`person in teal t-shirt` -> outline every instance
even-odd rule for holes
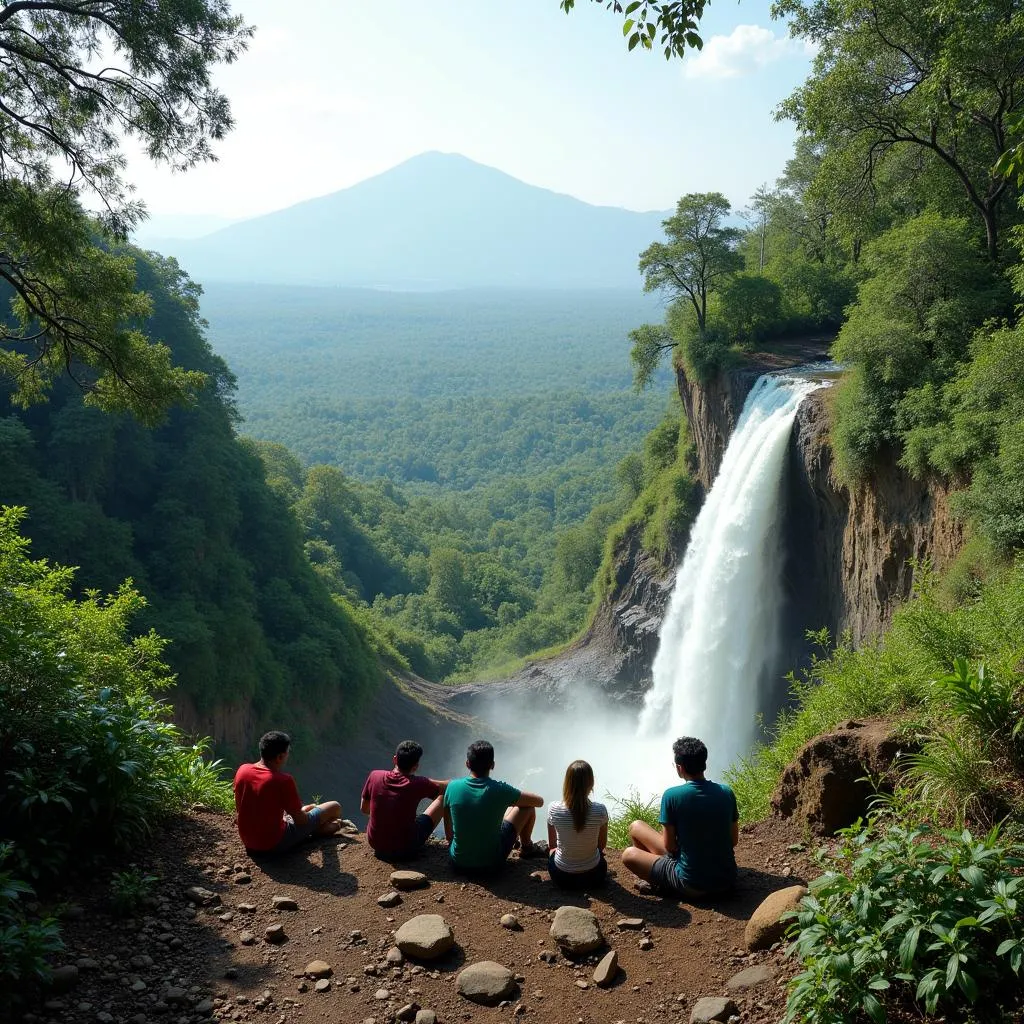
[[[444,793],[444,826],[453,865],[459,869],[473,871],[493,869],[503,864],[516,843],[520,842],[520,857],[531,857],[545,852],[531,839],[536,817],[536,809],[544,805],[540,795],[522,791],[507,783],[490,778],[494,765],[494,749],[488,741],[478,740],[468,746],[466,764],[471,776],[450,781]]]
[[[666,790],[662,799],[659,820],[662,826],[660,833],[645,822],[635,820],[630,827],[632,845],[623,851],[622,862],[627,869],[659,890],[675,896],[697,898],[725,893],[734,888],[737,872],[734,849],[738,842],[738,810],[735,795],[729,787],[706,779],[707,747],[695,737],[681,737],[673,745],[676,772],[685,783]]]

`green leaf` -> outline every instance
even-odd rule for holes
[[[996,953],[997,956],[1002,956],[1012,949],[1018,944],[1018,940],[1014,938],[1010,938],[1002,941],[997,948]]]
[[[948,958],[945,974],[945,988],[950,989],[956,981],[960,968],[961,961],[959,955],[955,953]]]
[[[628,50],[632,51],[640,41],[640,37],[638,33],[634,33],[630,38],[628,44]]]
[[[869,981],[868,986],[870,990],[881,991],[886,990],[890,988],[890,981],[881,975],[877,975]]]
[[[628,36],[632,29],[635,23],[634,19],[627,19],[624,23],[622,33],[624,37]]]
[[[862,1001],[862,1007],[875,1024],[885,1024],[886,1018],[885,1010],[879,1000],[873,995],[869,993],[863,996]]]

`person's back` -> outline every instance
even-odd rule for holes
[[[679,848],[677,873],[684,884],[695,890],[706,892],[726,891],[735,884],[737,871],[733,845],[732,827],[737,818],[737,806],[734,794],[728,786],[705,779],[693,779],[666,791],[663,797],[661,820],[675,828]]]
[[[550,804],[547,822],[550,851],[548,861],[549,876],[556,885],[568,888],[587,888],[605,881],[608,866],[603,853],[607,838],[608,813],[604,805],[589,799],[594,787],[593,769],[585,760],[575,760],[567,767],[563,782],[563,800]]]
[[[368,815],[367,842],[379,858],[397,859],[412,856],[422,848],[441,819],[442,806],[439,798],[448,783],[415,774],[423,753],[422,747],[413,741],[402,741],[393,757],[394,769],[372,771],[364,784],[361,799],[361,810]],[[423,815],[416,813],[422,799],[434,800]]]

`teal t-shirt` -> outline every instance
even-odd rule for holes
[[[734,793],[728,786],[706,780],[697,780],[668,789],[663,795],[660,813],[660,824],[674,826],[680,849],[674,868],[682,882],[694,889],[710,892],[731,888],[735,883],[737,870],[732,842],[732,824],[738,820],[738,809]]]
[[[471,776],[450,781],[444,793],[444,805],[451,817],[453,833],[450,855],[458,866],[468,868],[490,868],[501,862],[500,826],[507,808],[520,799],[521,791],[507,783],[490,778],[477,778]]]

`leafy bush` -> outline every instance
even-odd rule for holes
[[[155,876],[146,874],[134,867],[113,874],[109,888],[111,905],[116,913],[125,916],[136,912],[145,905],[150,898],[157,880]]]
[[[864,1014],[877,1024],[887,1020],[887,1009],[914,1003],[915,1012],[953,1011],[971,1005],[977,1017],[996,1016],[996,1000],[1014,1001],[1020,994],[1024,941],[1018,925],[1018,899],[1024,892],[1023,847],[1005,842],[997,828],[977,839],[968,831],[933,831],[928,825],[877,824],[865,830],[849,829],[797,914],[791,951],[803,962],[803,969],[792,982],[784,1021],[812,1024],[846,1024]],[[985,1006],[978,1005],[983,991]]]
[[[606,796],[615,806],[614,813],[609,815],[608,832],[608,847],[614,849],[623,849],[631,845],[629,830],[630,824],[636,820],[644,821],[656,829],[660,829],[659,814],[659,800],[657,796],[642,797],[638,790],[632,789],[624,797]]]

